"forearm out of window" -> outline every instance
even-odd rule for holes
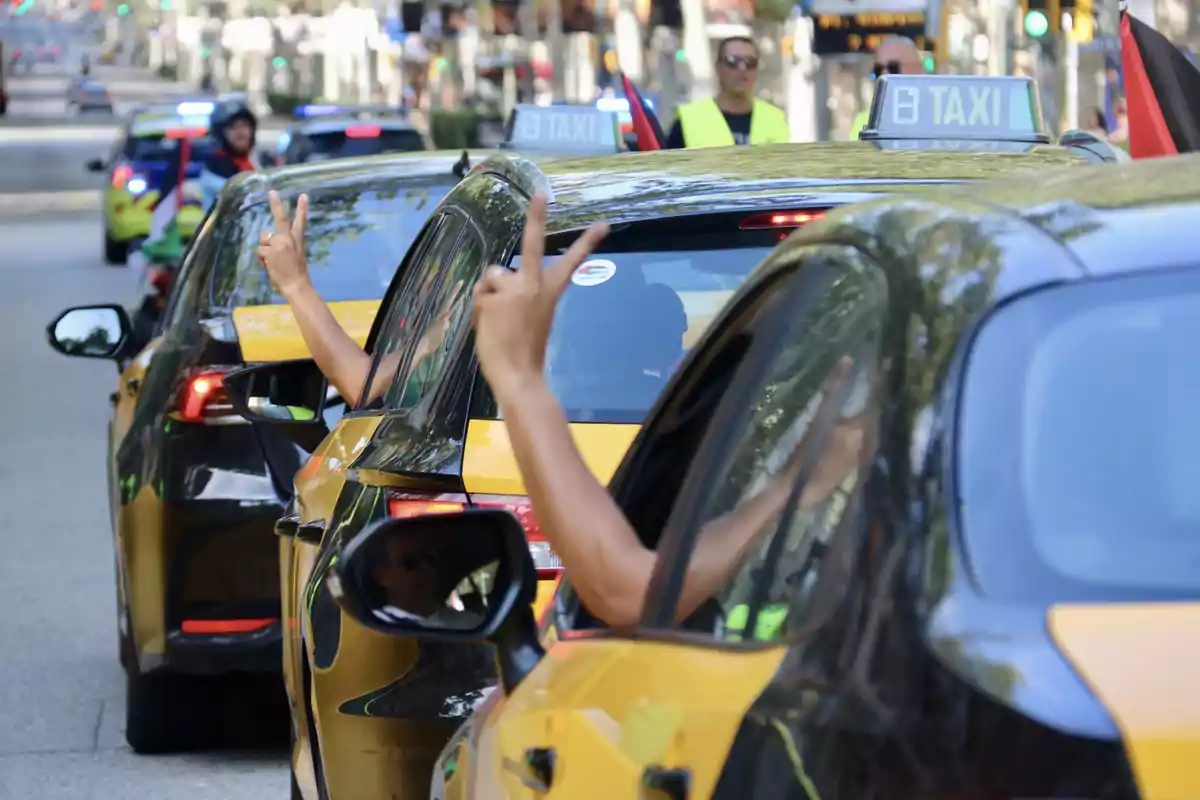
[[[588,469],[571,435],[566,416],[548,386],[540,380],[515,391],[509,399],[499,398],[502,414],[525,486],[542,532],[560,558],[576,592],[591,614],[612,627],[631,627],[639,618],[654,562],[654,552],[646,549],[606,488]]]
[[[350,335],[342,327],[313,286],[309,285],[287,297],[289,306],[307,346],[315,362],[344,400],[352,406],[358,402],[370,365],[370,358]]]
[[[677,622],[685,619],[724,586],[743,565],[746,558],[761,542],[762,536],[773,532],[779,523],[780,516],[794,483],[794,471],[788,470],[752,498],[730,512],[706,523],[699,536],[689,564],[676,614]],[[801,492],[797,513],[813,508],[825,500],[825,495],[809,491],[807,485]]]

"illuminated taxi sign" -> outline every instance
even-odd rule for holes
[[[868,122],[859,138],[866,140],[956,140],[969,139],[1012,142],[1049,143],[1050,139],[1044,128],[1036,86],[1032,79],[1018,77],[906,75],[885,75],[878,79]]]
[[[615,111],[600,110],[593,106],[541,106],[522,104],[514,108],[506,126],[504,147],[529,152],[560,152],[566,154],[608,154],[617,153],[623,150],[618,115]]]

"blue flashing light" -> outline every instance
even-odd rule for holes
[[[212,102],[183,102],[178,105],[176,110],[179,115],[184,117],[193,116],[200,116],[211,115],[215,107]]]
[[[317,118],[327,116],[334,116],[346,113],[347,106],[316,104],[308,104],[296,107],[293,113],[294,118],[306,119]]]

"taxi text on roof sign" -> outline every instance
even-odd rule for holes
[[[621,152],[622,146],[618,113],[613,111],[601,110],[593,106],[541,106],[522,104],[514,109],[507,124],[505,147],[528,151],[607,154]]]
[[[904,75],[885,75],[878,79],[868,122],[859,137],[865,140],[932,139],[980,139],[1011,142],[1048,143],[1050,139],[1044,128],[1036,86],[1032,79],[1019,77]]]

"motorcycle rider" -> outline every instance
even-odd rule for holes
[[[247,105],[239,100],[217,104],[210,119],[209,132],[219,147],[206,159],[200,180],[205,211],[210,209],[225,182],[239,173],[258,169],[252,158],[257,129],[257,118]]]

